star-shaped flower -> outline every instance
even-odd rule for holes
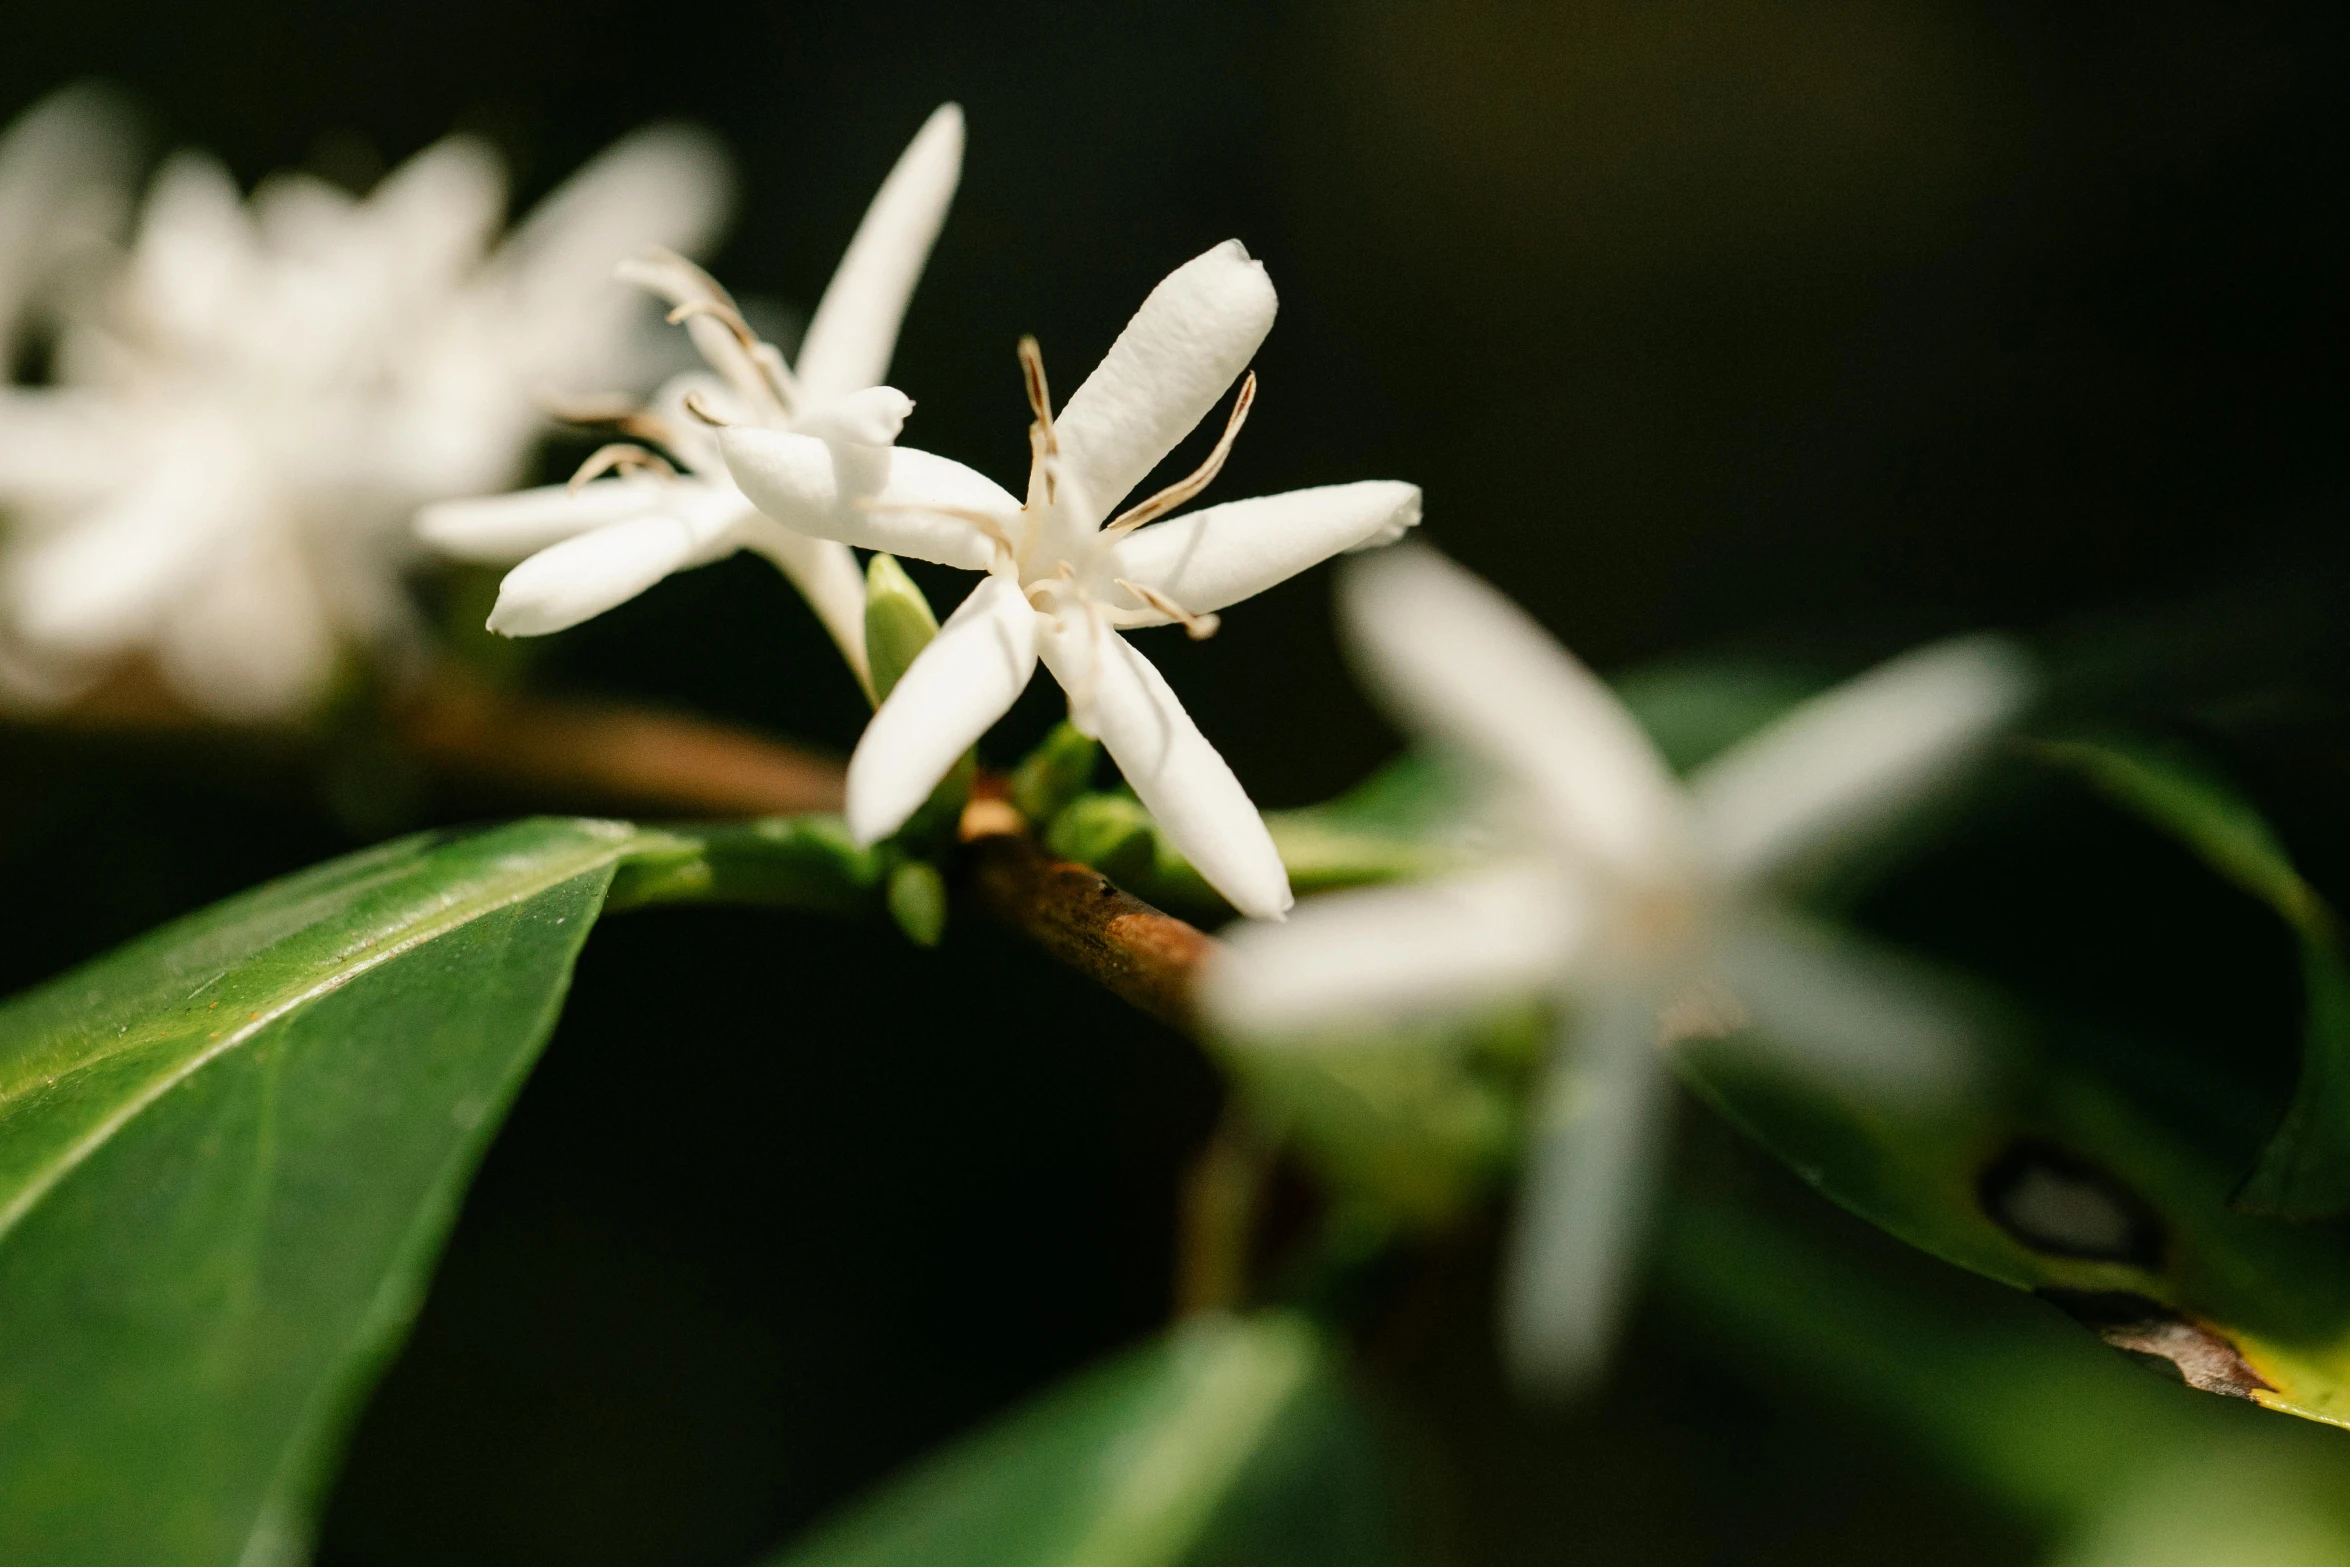
[[[712,425],[723,423],[802,433],[850,445],[887,446],[913,405],[903,394],[882,384],[905,311],[959,181],[964,135],[961,111],[951,103],[935,111],[897,162],[874,199],[811,319],[795,366],[754,334],[728,293],[699,269],[674,256],[654,256],[625,266],[621,275],[667,300],[713,371],[683,374],[664,387],[650,408],[607,412],[623,433],[660,449],[618,442],[597,451],[568,485],[432,506],[418,517],[423,538],[451,555],[495,562],[522,560],[503,582],[488,627],[509,635],[540,635],[568,628],[630,599],[671,573],[750,549],[774,562],[808,599],[868,691],[863,622],[864,582],[848,547],[787,529],[759,514],[735,486],[717,452]]]
[[[1679,781],[1611,691],[1506,598],[1430,550],[1414,549],[1355,566],[1342,583],[1341,614],[1369,684],[1407,727],[1463,755],[1492,783],[1508,852],[1447,880],[1342,893],[1315,901],[1283,925],[1242,928],[1203,981],[1203,1005],[1220,1026],[1244,1036],[1296,1035],[1545,994],[1560,1000],[1567,1033],[1536,1103],[1526,1185],[1505,1299],[1505,1339],[1519,1374],[1533,1386],[1571,1387],[1597,1366],[1609,1340],[1655,1160],[1664,1050],[1678,1040],[1747,1028],[1804,1068],[1859,1079],[1884,1092],[1921,1092],[1948,1085],[1966,1061],[1963,1035],[1944,1008],[1777,903],[1773,883],[1910,806],[2018,709],[2028,687],[2018,654],[1993,638],[1952,640],[1896,659],[1806,703]]]
[[[511,482],[546,421],[541,401],[548,386],[636,375],[644,361],[643,307],[609,278],[619,259],[656,241],[696,248],[715,232],[728,200],[724,160],[704,136],[672,128],[637,134],[593,161],[496,246],[505,188],[495,155],[471,138],[453,137],[419,153],[360,199],[307,175],[272,176],[247,201],[218,163],[190,153],[171,158],[151,183],[132,246],[66,304],[53,385],[10,388],[0,402],[0,499],[12,518],[0,580],[20,697],[62,700],[126,655],[143,650],[188,703],[223,719],[295,718],[322,695],[341,653],[355,645],[397,654],[414,635],[399,577],[420,503]]]
[[[719,445],[736,480],[767,515],[811,535],[988,574],[910,667],[863,735],[848,767],[848,825],[861,844],[896,832],[958,759],[1014,703],[1041,658],[1067,693],[1072,724],[1102,742],[1169,839],[1238,910],[1275,917],[1291,905],[1287,874],[1253,804],[1155,669],[1118,632],[1179,622],[1196,638],[1213,632],[1216,612],[1339,552],[1392,541],[1420,518],[1417,487],[1373,480],[1222,504],[1160,521],[1206,487],[1223,465],[1254,397],[1254,376],[1244,382],[1222,437],[1200,469],[1112,517],[1113,509],[1203,418],[1246,366],[1270,328],[1277,302],[1263,267],[1230,241],[1183,265],[1155,288],[1094,372],[1055,415],[1034,341],[1021,344],[1034,420],[1026,504],[964,465],[906,447],[851,447],[749,427],[722,430]]]

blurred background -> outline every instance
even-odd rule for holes
[[[2324,5],[2001,5],[1978,0],[1145,4],[614,5],[607,0],[389,0],[366,6],[92,0],[12,17],[0,115],[82,76],[125,88],[161,146],[210,147],[246,179],[298,164],[359,185],[452,127],[486,132],[514,161],[519,207],[626,129],[669,116],[713,126],[741,160],[742,216],[712,269],[740,293],[805,309],[882,174],[930,107],[960,100],[972,138],[962,192],[908,320],[892,379],[920,402],[906,439],[1014,481],[1025,468],[1016,336],[1033,331],[1066,390],[1173,265],[1235,234],[1266,261],[1283,298],[1256,409],[1217,495],[1377,476],[1420,482],[1432,538],[1516,596],[1603,670],[1737,648],[1846,667],[1943,631],[1997,625],[2127,662],[2148,626],[2205,638],[2228,678],[2175,704],[2253,782],[2322,882],[2342,865],[2337,639],[2350,325],[2350,16]],[[949,1434],[1164,1319],[1175,1184],[1215,1116],[1216,1080],[1191,1049],[986,929],[958,928],[940,953],[787,915],[698,911],[616,920],[593,938],[569,1015],[478,1184],[421,1325],[366,1414],[327,1523],[324,1563],[742,1564]],[[1646,1311],[1608,1394],[1569,1416],[1515,1410],[1474,1334],[1393,1345],[1380,1386],[1429,1455],[1409,1504],[1464,1562],[2026,1562],[2042,1553],[2025,1520],[1949,1475],[1920,1444],[1700,1312]],[[305,749],[15,727],[0,731],[0,870],[21,888],[0,979],[18,989],[172,915],[396,827],[506,813],[534,802],[423,789],[373,813],[334,808]],[[2165,1027],[2218,1019],[2288,1063],[2291,955],[2245,911],[2195,902],[2186,866],[2102,875],[2142,846],[2112,826],[1942,868],[1947,899],[1893,898],[1881,921],[1925,937],[1951,906],[1992,907],[2044,852],[2075,856],[2074,893],[2020,904],[1976,952],[2051,988],[2122,985]],[[863,707],[807,614],[764,566],[742,559],[677,579],[543,650],[539,686],[648,699],[847,749]],[[1395,745],[1345,678],[1317,575],[1232,613],[1214,642],[1164,647],[1167,675],[1264,805],[1305,804],[1352,782]],[[2040,1307],[1893,1255],[1692,1113],[1683,1117],[1691,1179],[1756,1193],[1908,1278],[1954,1320],[2041,1331]],[[1042,682],[999,737],[1004,761],[1058,716]],[[1437,1261],[1438,1289],[1474,1290],[1484,1262]],[[2049,1353],[2107,1356],[2083,1334]]]

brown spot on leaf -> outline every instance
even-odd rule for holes
[[[1976,1193],[1984,1212],[2021,1244],[2046,1255],[2125,1264],[2148,1269],[2160,1267],[2164,1242],[2163,1225],[2148,1203],[2118,1178],[2056,1145],[2037,1139],[2019,1139],[1985,1168]]]
[[[2244,1399],[2273,1388],[2243,1357],[2234,1344],[2207,1325],[2147,1297],[2131,1293],[2045,1289],[2038,1292],[2118,1350],[2199,1390]]]

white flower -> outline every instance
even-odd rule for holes
[[[414,633],[400,581],[414,509],[428,500],[512,482],[545,422],[542,400],[549,386],[642,374],[647,311],[609,276],[618,259],[653,242],[700,246],[723,218],[728,184],[721,154],[701,135],[667,128],[633,135],[587,166],[495,247],[505,192],[495,155],[472,138],[450,138],[413,157],[362,199],[306,175],[274,175],[246,200],[213,160],[183,153],[167,162],[149,188],[132,247],[65,308],[52,386],[10,388],[0,403],[0,501],[11,523],[0,580],[21,698],[61,700],[127,655],[143,650],[189,704],[224,719],[277,720],[297,716],[322,695],[342,651],[357,644],[396,654]]]
[[[127,113],[104,91],[77,85],[53,93],[19,115],[0,137],[0,349],[13,359],[25,321],[53,301],[47,297],[63,280],[59,273],[111,243],[129,206],[132,139]]]
[[[962,113],[951,103],[935,111],[897,162],[874,199],[810,321],[796,368],[754,335],[729,296],[703,272],[671,255],[632,262],[621,275],[668,300],[714,372],[678,376],[645,408],[618,417],[623,432],[658,445],[668,458],[620,443],[596,453],[569,485],[428,507],[417,520],[423,538],[451,555],[494,562],[522,560],[504,581],[488,627],[508,635],[540,635],[564,629],[621,604],[673,572],[750,549],[775,562],[806,596],[867,690],[862,577],[848,547],[781,528],[742,497],[718,456],[711,421],[751,425],[870,445],[889,445],[913,404],[882,381],[905,310],[958,185],[964,140]],[[594,479],[610,466],[625,470],[616,478]]]
[[[1111,519],[1112,510],[1203,417],[1243,370],[1270,328],[1277,302],[1262,267],[1230,241],[1180,267],[1153,291],[1092,374],[1055,417],[1033,340],[1021,344],[1034,418],[1026,505],[966,466],[906,447],[859,447],[745,427],[722,430],[719,444],[737,481],[767,515],[816,536],[988,574],[913,663],[865,732],[848,767],[848,825],[861,844],[897,831],[962,754],[1014,703],[1041,658],[1067,693],[1072,724],[1103,743],[1175,847],[1240,911],[1276,917],[1291,904],[1286,872],[1253,804],[1155,669],[1117,631],[1180,622],[1197,637],[1214,629],[1214,611],[1265,589],[1337,552],[1391,541],[1419,519],[1419,490],[1408,484],[1364,481],[1218,505],[1145,527],[1199,493],[1221,468],[1253,397],[1254,376],[1244,383],[1223,437],[1200,469]]]
[[[1532,1386],[1570,1387],[1597,1366],[1609,1340],[1654,1164],[1664,1045],[1746,1026],[1809,1069],[1859,1079],[1881,1092],[1947,1088],[1965,1063],[1964,1040],[1945,1012],[1889,969],[1862,959],[1772,900],[1772,883],[1909,805],[2018,708],[2027,685],[2018,654],[1991,638],[1950,641],[1899,658],[1809,701],[1677,783],[1631,715],[1604,685],[1501,594],[1430,550],[1414,549],[1356,566],[1341,585],[1341,613],[1370,684],[1407,726],[1477,762],[1494,783],[1513,852],[1452,878],[1318,899],[1283,925],[1242,928],[1203,980],[1203,1006],[1219,1026],[1243,1035],[1295,1034],[1544,993],[1561,999],[1570,1032],[1537,1099],[1527,1181],[1505,1299],[1505,1339],[1517,1372]]]

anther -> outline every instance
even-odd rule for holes
[[[724,415],[711,406],[699,388],[687,390],[680,402],[687,413],[700,422],[714,428],[726,428],[735,426],[738,421]]]
[[[1024,335],[1018,342],[1018,355],[1022,369],[1026,393],[1037,426],[1044,432],[1046,451],[1057,453],[1057,444],[1053,430],[1053,417],[1048,384],[1038,341],[1033,335]]]
[[[1205,461],[1190,475],[1163,489],[1109,522],[1102,532],[1112,536],[1129,532],[1176,509],[1201,493],[1221,471],[1252,408],[1257,382],[1253,370],[1244,378],[1225,429]]]
[[[606,472],[626,473],[638,471],[652,471],[668,477],[678,477],[677,470],[657,453],[632,443],[616,442],[601,446],[583,462],[567,482],[567,491],[576,494],[589,482]]]
[[[1212,613],[1196,613],[1189,611],[1166,595],[1152,588],[1121,578],[1115,580],[1115,584],[1163,615],[1183,626],[1187,636],[1194,641],[1204,640],[1214,635],[1220,627],[1220,617]]]

